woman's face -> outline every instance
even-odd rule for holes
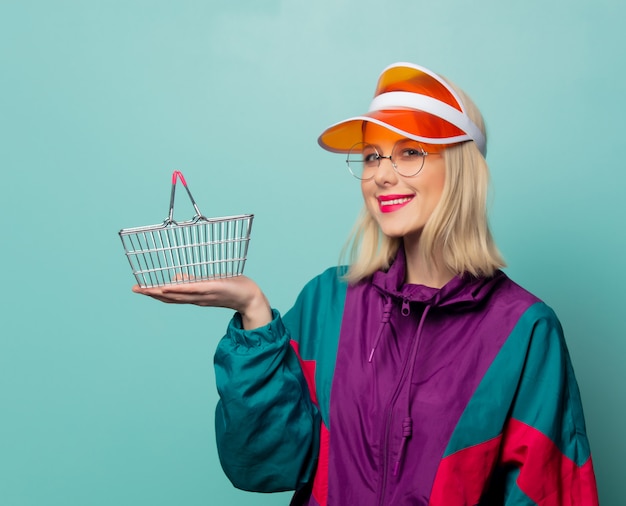
[[[441,198],[445,180],[445,160],[440,154],[432,153],[425,157],[423,168],[417,175],[409,177],[402,176],[397,173],[388,159],[381,159],[380,164],[372,179],[361,181],[361,187],[366,207],[385,235],[394,238],[404,238],[405,242],[412,240],[418,241],[424,227]],[[381,156],[389,156],[397,142],[404,137],[376,124],[368,123],[364,133],[364,143],[375,145]]]

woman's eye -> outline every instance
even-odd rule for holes
[[[365,153],[363,158],[364,162],[364,163],[368,164],[377,163],[378,157],[377,153]]]
[[[423,156],[423,152],[419,149],[411,148],[406,148],[401,151],[401,157],[407,159],[412,159],[419,158]]]

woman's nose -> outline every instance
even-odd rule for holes
[[[374,179],[377,184],[382,186],[395,183],[397,180],[397,175],[392,161],[391,156],[379,156],[379,164],[374,175]]]

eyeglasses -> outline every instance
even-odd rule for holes
[[[402,176],[407,177],[416,176],[423,168],[425,157],[429,154],[422,148],[418,142],[410,139],[404,139],[397,142],[392,149],[391,155],[387,156],[381,155],[378,149],[373,145],[361,142],[354,145],[350,150],[346,159],[346,163],[351,174],[356,178],[362,180],[368,180],[373,178],[380,165],[382,159],[389,159],[395,172]]]

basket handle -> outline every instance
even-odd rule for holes
[[[182,172],[175,170],[172,175],[172,184],[168,217],[166,220],[166,224],[176,223],[173,218],[176,184],[179,178],[185,188],[196,213],[193,219],[195,220],[202,219],[207,220],[202,214],[199,209],[188,187]]]

